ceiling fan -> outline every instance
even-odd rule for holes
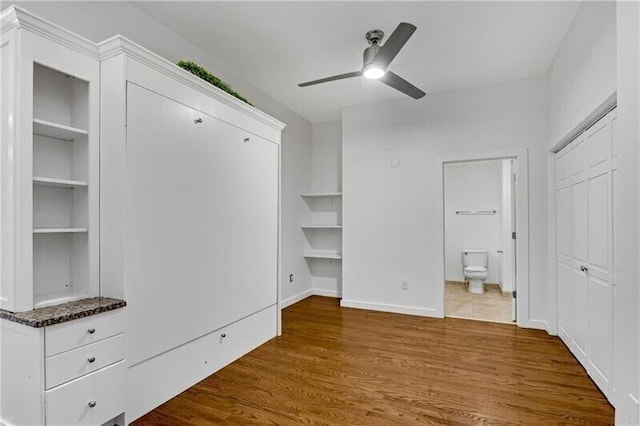
[[[389,65],[415,31],[417,27],[409,23],[400,23],[385,43],[381,47],[379,44],[385,35],[382,30],[372,30],[367,32],[365,36],[370,46],[364,50],[363,57],[363,67],[361,71],[356,71],[302,83],[297,86],[304,87],[337,80],[363,76],[370,79],[377,79],[391,87],[402,92],[415,99],[421,99],[426,93],[391,71],[387,70]]]

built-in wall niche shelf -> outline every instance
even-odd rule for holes
[[[305,229],[342,229],[342,225],[304,225],[300,228]]]
[[[87,187],[88,183],[83,181],[64,179],[50,178],[37,176],[33,178],[33,183],[36,185],[43,186],[60,187],[64,188]]]
[[[343,193],[308,193],[306,194],[301,194],[301,197],[306,198],[330,198],[341,197]]]
[[[86,137],[88,134],[87,130],[64,125],[36,118],[33,121],[33,134],[59,139],[72,141],[82,137]]]
[[[326,251],[309,251],[304,254],[304,258],[318,259],[342,260],[342,254],[336,252]]]
[[[47,234],[76,233],[84,233],[88,232],[88,228],[35,228],[33,231],[34,234]]]

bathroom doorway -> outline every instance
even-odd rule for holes
[[[514,324],[517,318],[516,303],[516,195],[517,163],[514,158],[497,158],[481,160],[455,161],[443,163],[444,233],[444,268],[445,288],[444,315],[450,317]]]

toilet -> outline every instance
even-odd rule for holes
[[[484,282],[488,276],[488,254],[487,250],[481,249],[464,249],[462,253],[462,260],[465,280],[469,281],[468,292],[476,294],[484,294]]]

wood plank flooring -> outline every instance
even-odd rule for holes
[[[199,383],[135,422],[135,425],[191,425],[214,424],[239,425],[261,424],[358,425],[464,424],[510,424],[533,425],[571,424],[613,424],[613,409],[559,339],[540,331],[522,329],[509,325],[450,318],[436,319],[342,308],[336,299],[313,296],[283,311],[283,334]]]

